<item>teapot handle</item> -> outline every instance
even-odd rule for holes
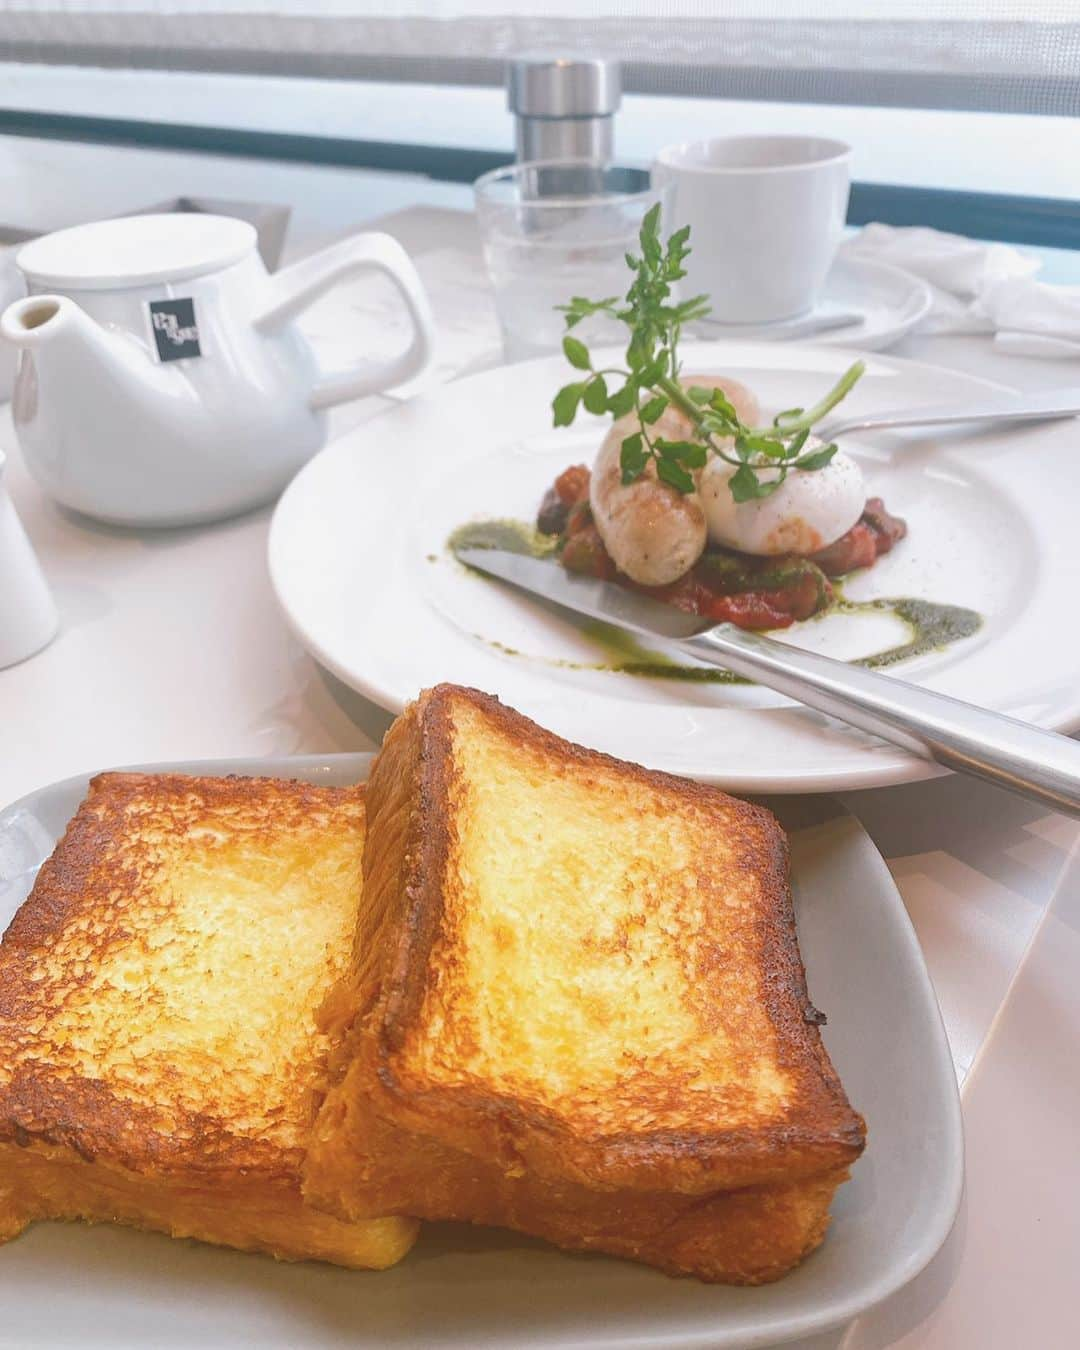
[[[325,375],[315,383],[309,398],[311,407],[319,409],[382,391],[403,383],[422,372],[430,362],[434,341],[434,323],[430,306],[414,264],[399,242],[385,233],[363,233],[339,242],[274,274],[268,279],[269,301],[253,321],[257,329],[269,333],[289,322],[335,284],[355,274],[371,270],[381,271],[392,281],[407,308],[413,328],[412,340],[406,351],[388,361],[367,362]]]

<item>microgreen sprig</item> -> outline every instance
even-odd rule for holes
[[[689,252],[689,226],[673,232],[664,248],[660,239],[660,204],[646,214],[639,233],[640,256],[625,255],[634,279],[623,301],[616,296],[594,301],[577,295],[561,307],[569,331],[585,319],[601,313],[626,325],[631,332],[625,355],[626,367],[596,369],[587,345],[568,331],[562,342],[568,363],[583,376],[560,389],[552,403],[555,426],[571,425],[580,409],[617,418],[636,412],[639,429],[622,440],[620,458],[622,483],[637,481],[652,460],[659,479],[685,495],[695,489],[693,470],[703,468],[711,454],[736,468],[728,483],[736,502],[766,497],[779,489],[790,471],[814,471],[826,467],[838,450],[835,443],[804,450],[813,426],[841,401],[864,372],[863,362],[855,362],[821,401],[808,410],[794,408],[778,414],[769,428],[746,427],[722,391],[680,384],[679,343],[683,326],[710,313],[708,298],[702,294],[680,302],[673,297],[673,287],[687,275],[684,264]],[[670,406],[682,412],[692,428],[691,439],[672,440],[652,431]]]

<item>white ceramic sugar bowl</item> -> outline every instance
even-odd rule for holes
[[[124,525],[179,525],[229,516],[272,499],[326,439],[325,408],[387,389],[418,375],[429,362],[433,336],[431,313],[416,270],[401,245],[386,234],[358,234],[270,276],[258,254],[253,226],[232,218],[195,214],[161,214],[97,222],[48,235],[24,245],[16,258],[31,294],[9,306],[0,320],[0,333],[21,350],[12,411],[28,469],[46,492],[69,509]],[[368,269],[381,272],[393,282],[412,321],[412,339],[406,350],[389,358],[364,356],[348,369],[325,374],[293,318],[335,284]]]

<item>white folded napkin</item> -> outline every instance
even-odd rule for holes
[[[1033,279],[1042,262],[1033,255],[1001,243],[984,243],[924,227],[896,227],[872,222],[842,246],[843,255],[852,259],[887,263],[919,276],[931,286],[934,302],[919,331],[930,334],[993,334],[996,344],[1018,354],[1045,356],[1080,355],[1080,344],[1073,352],[1070,343],[1080,343],[1080,287],[1047,285]]]
[[[1008,335],[1028,335],[1080,343],[1080,286],[1048,285],[1026,278],[1001,280],[989,286],[977,297],[975,304],[992,326],[998,341]],[[1032,352],[1046,350],[1048,354],[1055,354],[1060,344],[1056,342],[1039,348],[1031,347]],[[1018,343],[1011,342],[1012,349],[1018,349]]]

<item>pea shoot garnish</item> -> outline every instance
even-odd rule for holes
[[[853,364],[824,398],[811,409],[794,408],[778,414],[769,428],[752,428],[743,424],[722,390],[681,385],[678,346],[683,326],[711,312],[704,294],[676,303],[671,288],[687,274],[683,265],[689,253],[689,226],[673,232],[664,248],[660,238],[660,204],[648,211],[639,234],[641,256],[625,255],[635,278],[622,303],[617,296],[595,301],[576,296],[562,307],[568,331],[590,315],[604,314],[625,324],[630,330],[625,367],[596,369],[587,345],[569,333],[563,338],[563,354],[584,377],[561,388],[552,402],[555,426],[571,425],[582,406],[590,413],[621,417],[635,411],[640,428],[622,440],[620,460],[622,483],[637,481],[652,460],[659,479],[685,495],[696,488],[692,471],[704,467],[710,454],[735,467],[728,484],[737,503],[768,496],[780,487],[790,471],[814,471],[826,467],[838,450],[835,443],[805,449],[812,427],[842,400],[864,372],[863,362]],[[651,430],[672,405],[683,413],[693,429],[693,439],[669,440]]]

